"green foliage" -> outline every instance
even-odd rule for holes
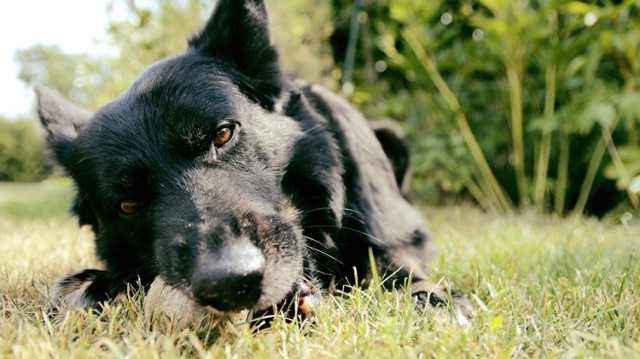
[[[553,210],[559,214],[567,213],[567,207],[578,213],[587,212],[601,214],[625,197],[637,210],[638,194],[628,189],[633,175],[625,175],[627,162],[616,159],[619,146],[637,144],[640,107],[636,105],[640,67],[637,49],[640,42],[640,23],[634,20],[640,13],[638,2],[567,2],[554,0],[535,2],[514,0],[446,1],[383,0],[365,3],[361,26],[368,30],[373,48],[360,45],[353,98],[373,117],[392,116],[402,121],[416,142],[417,188],[430,197],[437,196],[433,189],[452,194],[470,193],[485,208],[509,210],[511,201],[520,206],[534,205],[539,210]],[[619,187],[627,196],[611,196],[612,182],[605,177],[605,167],[609,178],[617,178]],[[463,135],[466,155],[451,150]],[[334,1],[343,13],[353,9],[348,1]],[[427,123],[431,131],[414,131],[418,122]],[[377,75],[371,80],[371,63],[376,64]],[[416,120],[416,108],[428,109]],[[441,145],[443,133],[450,144]],[[464,187],[450,186],[454,182],[464,183]],[[436,187],[422,184],[434,180]],[[347,30],[338,26],[336,32]]]
[[[117,49],[117,55],[107,61],[112,77],[114,93],[106,93],[104,99],[106,101],[125,90],[144,68],[165,57],[179,54],[186,49],[188,39],[200,30],[214,7],[215,0],[159,0],[141,5],[134,1],[112,0],[109,7],[110,20],[108,32],[111,44]],[[273,40],[283,55],[283,63],[288,69],[309,79],[332,86],[331,80],[333,65],[328,48],[327,41],[332,29],[331,23],[326,21],[330,16],[329,4],[305,1],[295,3],[267,0],[267,4],[271,17],[271,28]],[[119,7],[124,7],[126,16],[116,16],[123,11],[114,11]]]
[[[203,26],[204,21],[214,5],[215,0],[159,0],[152,2],[145,2],[143,6],[138,2],[130,0],[111,0],[107,10],[109,21],[108,29],[109,43],[118,52],[105,60],[111,76],[110,90],[101,94],[101,102],[106,102],[126,90],[136,78],[138,74],[153,63],[165,57],[178,54],[187,49],[187,40]]]
[[[358,21],[354,74],[344,93],[372,119],[389,117],[400,121],[414,144],[415,192],[423,198],[435,200],[472,196],[483,208],[505,211],[532,205],[539,211],[553,211],[559,214],[586,212],[601,215],[623,201],[639,209],[634,160],[626,156],[626,149],[638,147],[640,57],[636,49],[640,47],[640,8],[635,1],[612,2],[604,1],[439,0],[435,1],[399,0],[362,1],[360,11],[354,18],[352,0],[282,2],[267,0],[271,16],[274,41],[281,50],[285,67],[296,74],[337,90],[343,72],[353,18]],[[153,2],[112,0],[106,12],[110,18],[107,41],[115,50],[98,59],[85,54],[65,54],[53,47],[35,46],[16,55],[22,67],[21,78],[28,83],[45,82],[74,101],[95,109],[126,89],[140,71],[156,60],[185,50],[187,38],[201,27],[216,0],[160,0]]]
[[[283,66],[294,74],[304,78],[324,85],[331,88],[336,88],[336,81],[341,76],[334,65],[331,50],[329,46],[329,40],[333,30],[333,25],[331,21],[332,9],[329,2],[323,1],[290,1],[266,0],[268,10],[271,18],[270,22],[273,42],[280,52]]]
[[[610,163],[605,169],[605,175],[607,178],[616,180],[616,186],[621,190],[627,189],[632,193],[636,195],[640,194],[640,146],[636,145],[626,145],[618,148],[618,152],[620,163]]]
[[[43,179],[50,172],[50,168],[46,163],[43,151],[43,140],[34,123],[24,119],[12,121],[0,118],[0,181],[35,181]]]
[[[151,2],[141,2],[129,0],[110,0],[106,10],[109,22],[105,44],[113,50],[101,56],[64,53],[58,46],[37,45],[18,51],[15,56],[20,68],[20,79],[28,85],[43,84],[55,89],[74,102],[90,109],[96,109],[126,90],[141,71],[160,59],[182,53],[186,48],[188,39],[200,30],[214,7],[215,0],[158,0]],[[293,4],[271,0],[267,2],[273,19],[272,30],[274,41],[284,54],[283,62],[287,68],[304,77],[331,87],[335,87],[333,80],[336,75],[327,42],[332,30],[331,22],[327,21],[331,10],[328,4],[305,1]]]
[[[56,178],[34,183],[28,183],[6,182],[0,183],[0,215],[9,218],[16,218],[33,219],[55,217],[64,218],[68,217],[70,207],[72,198],[75,192],[70,179],[66,178]]]
[[[44,84],[58,91],[76,104],[92,109],[98,108],[101,104],[98,100],[103,92],[109,90],[110,78],[105,59],[101,58],[95,58],[87,54],[70,54],[63,52],[57,45],[47,45],[37,44],[31,47],[17,51],[14,58],[20,65],[19,77],[26,85],[33,86],[39,84]]]

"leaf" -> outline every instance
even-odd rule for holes
[[[563,6],[562,9],[567,12],[570,13],[583,15],[589,12],[596,12],[600,9],[597,6],[583,2],[579,1],[571,1]]]
[[[640,120],[640,92],[630,92],[621,94],[618,98],[617,103],[618,107],[620,116],[624,121],[628,121],[635,122]]]
[[[480,0],[480,3],[490,9],[494,14],[499,13],[505,12],[511,1],[509,0]]]
[[[586,56],[584,55],[581,55],[574,57],[569,63],[566,68],[564,76],[568,79],[577,75],[580,70],[586,66],[588,60]]]
[[[491,35],[499,39],[505,37],[510,36],[510,30],[509,26],[505,20],[493,18],[484,18],[476,17],[473,19],[474,24],[483,29],[486,33]]]
[[[634,178],[638,178],[638,176],[632,177],[634,173],[640,173],[640,162],[633,164],[628,164],[624,165],[624,172],[627,176],[626,179],[620,171],[615,164],[611,163],[606,166],[604,170],[604,176],[609,179],[616,180],[616,187],[621,190],[631,187]],[[631,177],[631,179],[628,178]]]
[[[615,107],[609,103],[599,103],[592,109],[593,113],[592,114],[597,122],[603,127],[610,128],[615,121],[617,116]]]
[[[636,194],[640,194],[640,176],[635,176],[637,177],[632,178],[629,185],[629,189],[632,193]]]
[[[411,18],[412,13],[410,8],[405,1],[392,1],[389,5],[389,9],[391,18],[403,24],[407,24]]]
[[[624,146],[618,147],[618,151],[623,161],[624,162],[628,162],[634,160],[640,161],[640,146],[636,145],[626,145],[628,146]]]
[[[530,122],[527,128],[530,131],[535,132],[546,133],[550,133],[558,130],[559,126],[559,120],[557,116],[543,116],[534,119]]]
[[[640,186],[637,182],[640,181],[640,146],[633,145],[623,146],[617,148],[624,168],[624,171],[627,177],[627,181],[625,181],[623,175],[615,164],[611,163],[605,167],[604,172],[605,177],[607,178],[616,180],[616,186],[620,189],[629,188],[630,190],[632,186],[636,187]],[[632,192],[637,193],[634,189]]]
[[[616,120],[616,109],[612,104],[604,100],[595,100],[588,103],[581,115],[576,118],[576,127],[579,132],[585,134],[591,130],[596,123],[603,127],[610,128]]]
[[[433,1],[423,2],[423,0],[397,0],[389,2],[389,9],[391,18],[403,24],[420,23],[424,23],[431,20],[441,8],[441,1]]]

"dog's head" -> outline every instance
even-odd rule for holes
[[[91,225],[96,233],[97,251],[114,274],[131,273],[150,277],[161,275],[168,284],[182,289],[200,303],[224,311],[265,308],[282,300],[302,276],[305,246],[297,211],[290,199],[296,196],[284,187],[295,187],[295,180],[315,173],[289,173],[295,153],[305,134],[298,121],[286,116],[277,101],[289,97],[288,81],[280,69],[277,54],[270,43],[266,10],[262,1],[221,0],[201,34],[192,39],[185,54],[158,62],[142,73],[128,91],[93,114],[67,103],[51,90],[38,88],[39,114],[48,134],[48,141],[58,160],[75,180],[79,191],[74,208],[82,223]],[[306,186],[317,187],[313,179]]]

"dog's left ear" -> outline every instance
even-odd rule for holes
[[[38,85],[35,90],[37,96],[38,112],[41,122],[47,133],[47,141],[57,160],[61,165],[68,169],[69,167],[69,151],[78,134],[78,130],[88,122],[92,118],[93,114],[89,111],[68,102],[57,92],[44,86]]]
[[[273,100],[277,98],[282,88],[282,73],[278,59],[278,53],[271,44],[268,17],[266,7],[262,0],[219,0],[213,13],[201,33],[190,40],[189,45],[190,50],[200,54],[221,59],[230,63],[241,73],[249,78],[258,93]]]
[[[403,195],[408,196],[411,178],[410,157],[410,150],[409,145],[401,128],[397,123],[387,120],[381,121],[372,121],[368,123],[374,132],[392,166],[397,184]]]

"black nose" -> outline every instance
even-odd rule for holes
[[[201,261],[192,277],[191,289],[196,301],[202,305],[209,306],[221,311],[237,311],[253,307],[259,299],[262,291],[262,285],[264,265],[264,257],[257,248],[251,245],[236,246],[225,248],[216,254]]]

